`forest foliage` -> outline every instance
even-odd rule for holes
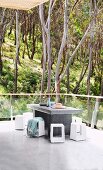
[[[55,92],[55,84],[57,81],[57,88],[60,88],[57,92],[66,93],[86,94],[95,95],[103,95],[103,5],[102,0],[96,1],[98,0],[70,0],[72,1],[57,0],[55,1],[51,0],[44,4],[41,9],[44,18],[40,19],[40,7],[37,7],[29,11],[18,11],[18,36],[19,40],[18,49],[16,49],[16,10],[0,8],[0,93],[11,93],[15,92],[19,93],[24,92],[24,93],[47,92]],[[63,34],[65,42],[63,48],[62,47]],[[84,36],[87,29],[89,30],[85,37]],[[17,67],[14,66],[17,61]],[[17,84],[14,82],[17,78]],[[44,43],[43,40],[43,32],[44,34]],[[15,74],[15,69],[17,69],[16,72],[18,74]],[[65,38],[65,30],[67,31]],[[85,38],[82,42],[81,43],[82,38]],[[42,25],[44,21],[45,26]],[[80,46],[77,45],[81,42]],[[64,72],[67,67],[65,74]],[[67,18],[65,19],[65,14]],[[88,29],[89,25],[91,27]],[[77,46],[79,48],[76,50]],[[57,72],[56,71],[57,67],[58,68]],[[68,61],[69,63],[67,68]]]

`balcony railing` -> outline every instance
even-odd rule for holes
[[[93,127],[94,127],[95,124],[97,127],[98,128],[103,129],[103,96],[92,96],[88,95],[70,94],[64,94],[62,93],[58,94],[52,93],[48,94],[34,93],[27,93],[13,94],[10,93],[6,94],[0,94],[0,119],[2,120],[7,119],[11,119],[11,120],[18,114],[22,114],[27,111],[29,111],[28,107],[27,109],[27,104],[32,103],[48,102],[47,101],[49,95],[51,99],[51,101],[55,101],[56,95],[59,95],[60,97],[60,102],[64,105],[71,107],[74,107],[82,109],[82,113],[78,116],[82,117],[83,121],[84,122],[85,122]]]

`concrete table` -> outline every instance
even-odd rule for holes
[[[68,135],[70,134],[70,127],[72,120],[72,115],[78,114],[81,113],[82,110],[81,109],[77,109],[72,107],[67,107],[60,109],[56,109],[51,107],[41,106],[38,104],[28,104],[27,107],[32,109],[34,113],[34,116],[37,117],[42,117],[44,119],[45,123],[45,127],[48,131],[48,136],[50,133],[50,124],[53,123],[60,123],[64,124],[65,128],[65,132],[67,136]],[[55,128],[55,134],[53,135],[57,135],[59,133],[57,128],[56,130]]]

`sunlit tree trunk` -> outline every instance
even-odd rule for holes
[[[54,0],[50,0],[49,6],[48,15],[46,23],[45,24],[44,15],[43,5],[40,5],[39,8],[39,13],[42,29],[43,45],[43,70],[42,75],[41,88],[41,92],[43,92],[44,84],[45,71],[46,63],[46,54],[47,56],[47,62],[48,60],[47,65],[48,75],[47,88],[47,92],[50,93],[51,85],[51,41],[50,32],[51,16],[52,10],[54,6],[54,2],[55,4]]]
[[[53,0],[50,0],[50,2],[48,14],[47,27],[47,49],[48,63],[48,77],[47,88],[47,92],[50,93],[51,85],[51,44],[50,31],[51,17],[51,12],[52,4]]]
[[[42,72],[41,87],[41,93],[43,93],[44,89],[44,84],[45,76],[46,62],[46,55],[47,51],[46,40],[46,28],[44,18],[44,12],[43,5],[40,5],[39,8],[39,14],[42,28],[42,37],[43,51],[43,59],[42,64],[43,62],[42,67],[43,67]]]

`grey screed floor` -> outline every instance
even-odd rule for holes
[[[100,131],[87,127],[87,140],[85,141],[77,142],[70,140],[67,136],[65,143],[51,144],[49,140],[44,137],[36,138],[27,138],[24,131],[18,131],[14,129],[14,122],[0,122],[0,170],[103,170],[103,131]]]

